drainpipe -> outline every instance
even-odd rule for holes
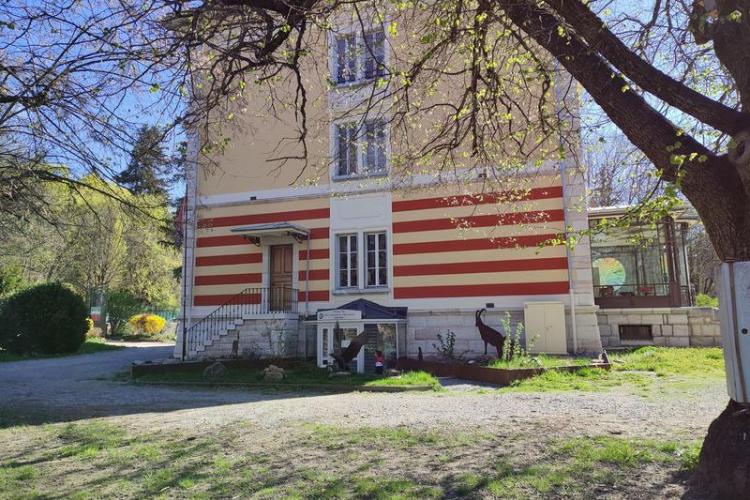
[[[188,203],[188,186],[186,182],[185,191],[185,195],[184,202],[182,240],[183,251],[182,290],[182,319],[181,323],[182,327],[182,338],[181,361],[185,361],[187,353],[187,312],[187,299],[186,295],[187,291],[187,252],[188,248],[187,243],[187,235]]]
[[[307,317],[309,313],[309,308],[308,304],[309,300],[309,284],[310,250],[310,237],[309,234],[306,243],[306,261],[305,268],[306,266],[305,275],[305,316]]]
[[[568,190],[567,173],[570,160],[566,159],[561,162],[560,168],[563,193],[564,210],[563,208],[565,229],[564,233],[566,238],[566,254],[568,265],[569,298],[571,318],[573,348],[573,352],[576,353],[578,349],[577,334],[577,327],[575,319],[575,298],[572,275],[573,273],[572,266],[571,251],[568,242],[568,231],[570,227],[569,220],[569,208],[568,203],[570,198]],[[565,110],[562,102],[563,98],[560,93],[560,88],[555,84],[555,100],[556,110],[559,114]],[[558,135],[558,141],[560,146],[563,151],[565,147],[561,131]],[[555,68],[559,70],[559,62],[555,60]],[[570,117],[571,121],[575,119],[573,115],[567,113],[566,115]]]
[[[575,296],[572,277],[573,272],[570,246],[567,241],[569,224],[567,184],[567,166],[561,165],[561,175],[563,191],[564,211],[563,209],[566,241],[565,247],[568,266],[569,298],[571,319],[571,329],[573,345],[573,353],[578,352],[577,331],[575,304]]]

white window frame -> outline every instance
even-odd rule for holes
[[[393,257],[392,250],[391,233],[388,228],[380,227],[374,227],[361,230],[342,230],[332,234],[333,240],[335,247],[335,254],[332,259],[331,266],[332,272],[336,274],[333,281],[333,293],[345,294],[360,293],[384,293],[390,291],[390,284],[393,280],[392,267]],[[366,237],[370,234],[381,234],[385,235],[386,269],[386,279],[387,283],[367,286],[367,269],[365,268],[367,261]],[[340,282],[339,251],[340,248],[339,237],[356,235],[358,252],[357,259],[357,287],[342,287]]]
[[[388,287],[389,281],[389,274],[388,235],[386,231],[369,231],[363,233],[363,238],[364,266],[363,270],[364,278],[364,288],[383,288]],[[372,284],[368,283],[370,264],[370,252],[367,245],[369,236],[375,236],[374,254],[375,256],[375,283]],[[380,263],[380,242],[381,238],[385,240],[383,252],[385,253],[385,263]],[[385,283],[380,283],[380,271],[385,267]]]
[[[387,25],[384,23],[383,25],[374,27],[362,33],[360,25],[354,26],[349,30],[336,33],[331,33],[329,37],[329,59],[330,79],[333,84],[337,88],[373,82],[386,75],[380,75],[376,74],[370,77],[365,77],[365,65],[368,52],[372,49],[365,43],[365,36],[382,31],[383,35],[383,44],[382,65],[387,68],[389,56],[387,30]],[[355,57],[354,70],[354,76],[352,80],[340,81],[338,77],[339,73],[339,40],[349,38],[354,40],[353,49]]]
[[[387,119],[380,117],[371,119],[344,119],[336,121],[331,125],[331,149],[333,160],[333,180],[344,180],[360,178],[388,176],[391,150],[390,145],[390,129]],[[384,163],[382,167],[375,170],[371,169],[367,166],[367,157],[368,141],[366,127],[373,123],[380,123],[383,131],[383,149]],[[354,169],[349,174],[341,174],[340,169],[340,151],[339,130],[343,127],[350,127],[355,130],[354,141],[356,164]]]
[[[361,285],[360,277],[361,271],[360,260],[361,262],[361,248],[359,235],[355,232],[344,232],[335,235],[335,266],[334,270],[336,274],[335,281],[337,289],[346,290],[359,289]],[[340,261],[341,253],[341,238],[346,237],[347,245],[346,253],[347,257],[347,278],[349,283],[345,285],[341,283]],[[352,239],[355,241],[357,246],[355,260],[357,267],[356,272],[352,273],[351,258],[352,253],[351,246]],[[352,285],[352,278],[356,279],[356,284]]]

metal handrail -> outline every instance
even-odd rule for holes
[[[669,296],[671,292],[671,285],[667,282],[656,283],[655,281],[650,283],[626,283],[618,285],[594,285],[595,296],[599,298],[627,296],[642,297],[660,297]],[[685,303],[689,303],[692,290],[692,285],[679,285],[674,288],[679,289]]]
[[[298,310],[298,289],[283,287],[267,287],[265,288],[247,288],[232,297],[208,315],[190,327],[186,333],[187,353],[193,353],[200,347],[219,336],[229,328],[235,320],[248,316],[275,313],[289,313],[296,314]]]
[[[624,293],[635,296],[661,296],[669,294],[669,283],[654,283],[625,283],[618,285],[594,285],[593,288],[599,291],[601,296],[609,296],[600,293],[608,290],[611,292],[612,296],[622,295]]]

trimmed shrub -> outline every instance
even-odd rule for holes
[[[131,317],[128,322],[136,331],[137,333],[150,335],[154,335],[162,332],[166,325],[166,320],[160,316],[152,314],[139,314]]]
[[[20,291],[8,299],[0,314],[0,347],[16,354],[50,354],[76,352],[84,341],[87,330],[88,309],[80,296],[59,283],[46,283]]]
[[[111,334],[116,336],[130,333],[128,326],[129,319],[144,309],[144,302],[128,291],[121,290],[117,290],[108,293],[106,299],[106,307],[111,327]]]

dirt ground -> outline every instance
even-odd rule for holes
[[[0,425],[0,496],[47,496],[290,497],[558,497],[646,498],[691,495],[687,471],[710,421],[722,410],[727,400],[723,380],[709,379],[699,381],[657,380],[647,393],[625,387],[603,392],[514,393],[468,387],[444,392],[387,394],[369,393],[323,394],[177,388],[129,384],[116,378],[132,361],[168,357],[169,346],[147,346],[74,357],[0,364]]]

